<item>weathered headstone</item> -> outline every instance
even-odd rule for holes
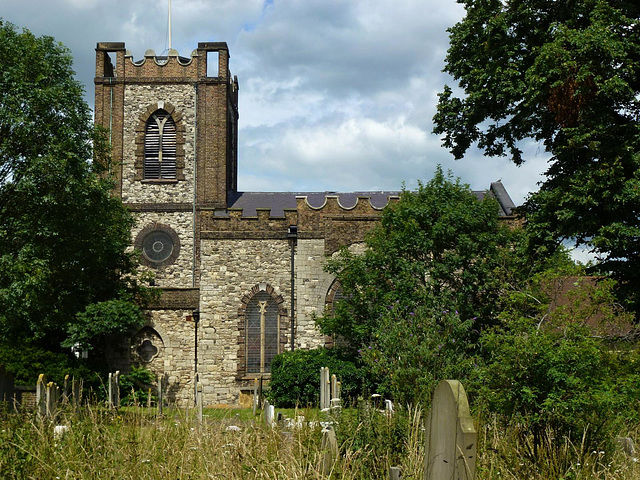
[[[437,386],[433,396],[432,406],[427,417],[425,433],[425,469],[424,476],[425,480],[439,480],[443,479],[464,480],[475,480],[476,445],[477,436],[469,410],[468,400],[462,384],[456,380],[441,380]]]
[[[116,408],[120,408],[120,389],[119,382],[120,372],[116,370],[114,377],[114,401]]]
[[[329,369],[328,367],[321,367],[320,380],[320,409],[322,410],[327,409],[331,407],[331,381]]]
[[[45,413],[47,417],[51,417],[55,416],[56,407],[57,401],[57,386],[54,382],[50,382],[46,385],[45,392]]]
[[[390,467],[389,470],[389,480],[401,480],[401,468],[399,467]]]
[[[320,469],[321,474],[327,476],[331,473],[338,459],[338,446],[336,436],[333,427],[329,425],[322,430],[321,456]]]
[[[166,374],[159,374],[157,378],[157,415],[162,415],[163,413],[164,391],[166,379]]]
[[[73,401],[74,410],[78,411],[77,410],[81,404],[82,398],[82,379],[76,380],[74,376],[72,379],[72,392],[73,398],[72,403]]]
[[[266,400],[265,399],[263,411],[265,425],[272,427],[275,425],[275,407],[272,405]]]
[[[387,399],[385,401],[385,413],[388,415],[392,415],[394,412],[393,403],[391,400]]]
[[[325,408],[326,401],[325,398],[325,390],[324,386],[325,378],[325,368],[327,367],[320,367],[320,403],[319,407],[321,410]]]
[[[259,381],[256,377],[254,380],[253,389],[253,415],[255,416],[259,407],[259,394],[258,396]]]
[[[47,413],[46,394],[46,377],[44,374],[40,374],[37,381],[36,388],[36,400],[38,415],[42,417],[45,417]]]
[[[198,424],[202,424],[203,420],[203,388],[202,383],[198,382],[196,386],[196,395],[197,417]]]

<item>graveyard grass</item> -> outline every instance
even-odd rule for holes
[[[318,468],[322,456],[320,414],[317,410],[286,411],[287,415],[303,414],[309,423],[298,429],[269,428],[249,410],[205,410],[205,421],[201,426],[195,421],[194,410],[168,410],[162,418],[156,417],[153,410],[137,407],[111,411],[98,407],[86,407],[79,414],[61,413],[56,423],[41,419],[31,412],[15,412],[5,408],[0,413],[0,478],[77,479],[107,478],[196,479],[386,479],[389,466],[401,466],[403,479],[422,479],[424,457],[424,436],[420,409],[400,410],[391,417],[370,408],[345,409],[334,421],[341,455],[328,476],[321,476]],[[478,479],[640,479],[640,466],[622,453],[584,451],[579,439],[565,440],[561,449],[541,450],[540,455],[549,457],[534,465],[524,459],[527,446],[520,443],[516,425],[506,430],[496,422],[484,421],[478,433]],[[58,436],[53,432],[56,424],[70,425],[66,432]],[[234,424],[240,429],[227,429]],[[630,433],[637,441],[637,432]]]

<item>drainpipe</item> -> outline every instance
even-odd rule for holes
[[[294,309],[295,301],[295,247],[297,243],[297,239],[298,233],[296,225],[290,225],[288,231],[287,238],[289,239],[291,255],[290,263],[291,271],[291,276],[290,283],[291,287],[290,296],[290,310],[291,340],[290,349],[294,352],[295,326],[295,307]]]
[[[196,239],[196,213],[197,191],[197,124],[198,120],[197,116],[198,108],[198,84],[194,84],[195,94],[194,129],[193,146],[193,194],[192,215],[193,237],[193,243],[192,248],[193,252],[192,265],[192,287],[196,288],[196,262],[197,258],[196,253],[196,248],[197,244]]]

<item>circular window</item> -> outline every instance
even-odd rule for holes
[[[168,259],[171,255],[173,251],[173,240],[165,231],[153,231],[145,236],[143,240],[143,246],[142,250],[145,257],[152,262],[162,262]]]
[[[165,225],[156,223],[148,225],[138,235],[135,242],[135,248],[142,252],[141,259],[142,263],[155,268],[165,266],[174,263],[179,254],[180,246],[179,238],[173,229]]]

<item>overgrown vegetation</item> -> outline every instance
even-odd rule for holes
[[[340,458],[328,477],[320,475],[318,466],[322,455],[317,411],[299,410],[311,423],[286,431],[265,427],[260,417],[246,419],[248,411],[215,410],[202,426],[195,423],[192,410],[170,410],[165,417],[159,418],[141,408],[131,408],[126,411],[112,412],[95,407],[84,408],[76,415],[61,414],[58,423],[70,427],[64,434],[54,434],[54,423],[40,420],[30,413],[0,410],[0,477],[8,479],[37,478],[144,478],[155,479],[178,478],[219,478],[222,471],[225,479],[305,479],[378,480],[386,477],[389,466],[401,466],[404,479],[422,479],[424,460],[424,441],[420,409],[402,410],[390,417],[361,402],[360,407],[343,411],[335,425],[339,446]],[[587,449],[581,437],[560,439],[558,446],[545,443],[540,447],[535,463],[526,453],[531,446],[523,441],[516,423],[506,428],[489,418],[484,419],[479,430],[478,465],[478,480],[495,478],[545,480],[552,478],[575,479],[640,480],[640,465],[619,452]],[[239,427],[237,431],[226,429],[230,424]]]
[[[329,367],[331,374],[335,374],[341,383],[341,396],[347,404],[353,403],[359,395],[363,395],[372,390],[372,381],[370,373],[361,360],[339,349],[318,348],[313,350],[296,350],[292,352],[285,352],[275,357],[271,365],[272,379],[269,384],[268,398],[282,408],[293,407],[305,407],[318,405],[320,374],[320,367]]]

